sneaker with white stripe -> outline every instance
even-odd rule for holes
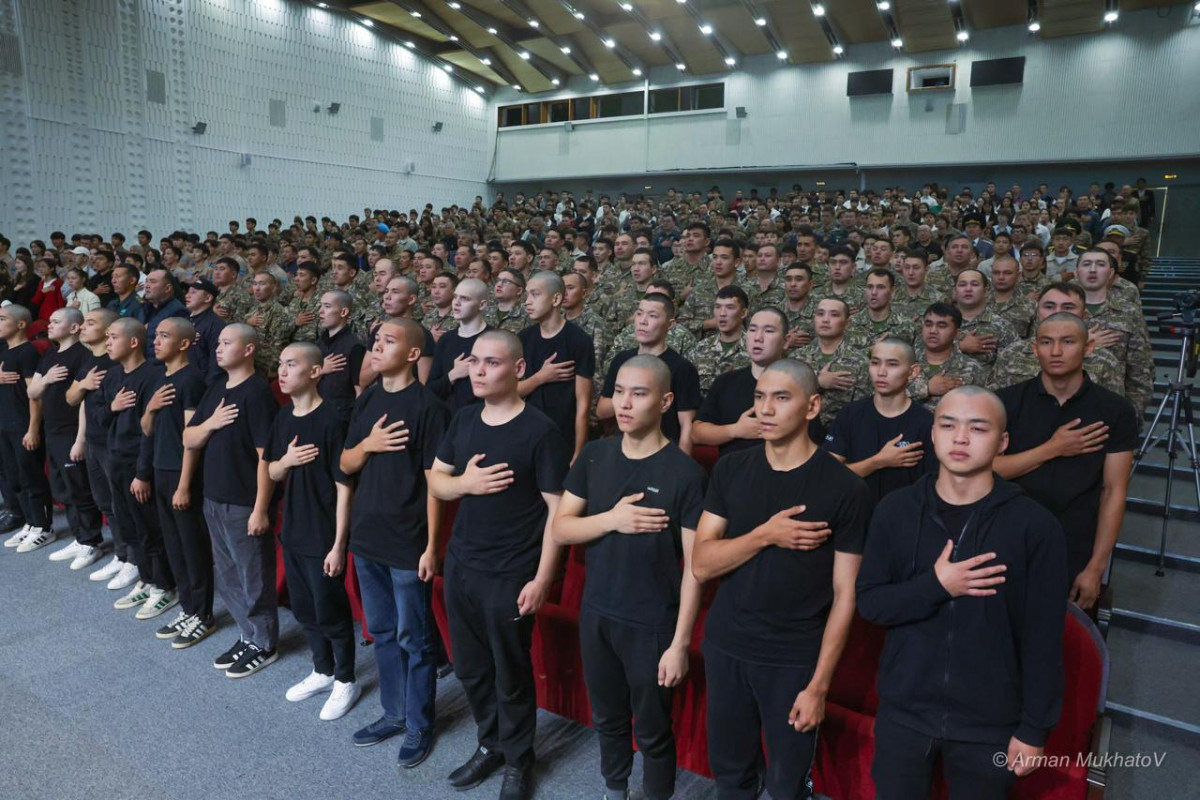
[[[31,528],[29,534],[25,537],[17,548],[17,553],[28,553],[39,549],[44,546],[49,544],[56,540],[57,535],[51,528]]]
[[[22,542],[25,536],[30,532],[31,528],[29,525],[24,525],[5,540],[4,547],[9,548],[17,548]]]
[[[168,623],[157,630],[155,634],[156,638],[167,640],[173,640],[192,618],[185,611],[180,610],[176,616]]]
[[[55,562],[65,561],[74,559],[85,545],[73,540],[66,545],[56,550],[49,555],[49,560]]]

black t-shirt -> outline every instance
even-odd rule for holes
[[[951,504],[939,496],[937,498],[937,514],[950,539],[957,545],[966,531],[969,524],[978,521],[977,514],[987,501],[987,496],[972,503],[961,505]]]
[[[397,569],[415,570],[428,543],[427,494],[426,470],[431,469],[441,440],[449,423],[449,409],[425,386],[415,381],[404,389],[389,394],[378,382],[367,388],[356,403],[345,442],[346,449],[357,447],[380,419],[386,415],[385,425],[403,420],[410,433],[404,451],[370,454],[358,475],[355,500],[353,504],[350,549],[354,554]]]
[[[62,365],[68,370],[66,379],[45,386],[41,399],[44,429],[47,435],[74,435],[78,432],[79,418],[79,409],[68,404],[65,395],[83,364],[89,360],[90,352],[86,347],[77,342],[63,351],[54,346],[42,356],[36,371],[44,376],[56,366]]]
[[[322,358],[335,353],[346,357],[346,363],[342,370],[321,377],[318,387],[319,394],[336,409],[343,419],[348,421],[357,396],[355,391],[366,350],[363,344],[348,327],[344,327],[331,338],[326,331],[322,330],[316,342],[322,353]]]
[[[1022,453],[1048,441],[1059,427],[1077,418],[1082,420],[1081,426],[1103,421],[1109,425],[1109,437],[1099,452],[1053,459],[1014,480],[1017,484],[1058,518],[1067,537],[1068,561],[1072,580],[1090,558],[1094,545],[1103,480],[1104,462],[1107,454],[1134,451],[1138,445],[1138,429],[1136,415],[1130,403],[1115,393],[1094,383],[1085,373],[1084,382],[1078,393],[1061,405],[1045,389],[1040,376],[1002,389],[998,393],[1007,410],[1009,442],[1006,454]]]
[[[827,615],[833,599],[834,551],[861,555],[872,505],[866,483],[820,447],[804,464],[790,471],[775,471],[767,460],[764,445],[722,457],[714,466],[703,509],[727,521],[724,538],[732,539],[749,533],[780,510],[801,504],[807,507],[796,519],[828,522],[833,535],[815,550],[803,551],[767,546],[744,564],[722,577],[706,621],[706,642],[731,657],[764,665],[812,666],[816,664]]]
[[[311,557],[324,557],[333,546],[336,536],[336,483],[349,485],[349,481],[340,468],[346,425],[342,422],[336,409],[327,401],[323,402],[304,416],[297,416],[291,404],[280,409],[275,418],[264,451],[264,460],[271,462],[280,460],[286,453],[293,438],[298,438],[299,445],[317,445],[319,453],[312,462],[289,469],[285,481],[281,542],[284,547],[295,554]]]
[[[556,335],[548,339],[542,337],[539,325],[531,325],[520,332],[519,337],[523,346],[523,355],[526,365],[524,376],[528,377],[538,372],[549,357],[554,354],[556,362],[574,361],[575,377],[592,379],[595,372],[594,346],[591,336],[573,322],[566,322]],[[543,411],[556,425],[569,442],[575,443],[575,416],[577,409],[575,387],[575,379],[542,384],[526,397],[526,402]]]
[[[919,403],[911,402],[908,409],[896,417],[885,417],[875,408],[874,395],[853,401],[844,407],[835,418],[825,439],[825,446],[830,452],[845,457],[848,463],[855,463],[877,454],[885,444],[899,435],[903,436],[898,446],[904,446],[919,441],[923,443],[923,459],[917,466],[903,468],[897,467],[878,470],[864,478],[876,502],[891,491],[913,484],[924,473],[937,471],[939,467],[931,438],[933,414]]]
[[[153,466],[155,470],[182,471],[184,450],[182,440],[185,412],[196,410],[207,388],[206,380],[197,366],[189,362],[170,376],[165,373],[153,391],[164,385],[175,386],[175,396],[171,405],[155,412],[153,444]]]
[[[682,546],[681,528],[695,530],[702,511],[706,477],[704,469],[675,446],[667,445],[649,457],[633,460],[622,453],[622,436],[588,442],[565,479],[563,489],[587,501],[587,516],[608,512],[623,497],[644,492],[638,506],[660,508],[668,512],[669,525],[663,532],[628,535],[613,531],[586,544],[585,554],[587,576],[582,603],[588,610],[633,626],[664,632],[674,631],[680,599]]]
[[[105,400],[103,392],[98,389],[87,393],[84,400],[86,428],[85,439],[88,445],[97,448],[106,449],[109,429],[112,422],[112,415],[108,404]],[[83,380],[93,368],[101,372],[111,371],[116,366],[107,354],[95,355],[89,352],[82,365],[74,377],[75,380]]]
[[[469,355],[477,337],[489,328],[485,327],[479,333],[469,337],[461,335],[461,329],[454,329],[443,334],[437,342],[433,356],[428,385],[431,390],[448,404],[450,411],[454,413],[467,406],[481,402],[474,394],[469,377],[465,377],[451,383],[447,376],[454,366],[455,359],[462,355]]]
[[[717,376],[699,408],[696,420],[721,426],[735,424],[742,414],[754,407],[754,394],[757,382],[752,373],[752,367],[745,367]],[[721,456],[761,444],[760,439],[734,439],[718,447]]]
[[[0,384],[0,430],[9,433],[26,433],[30,422],[29,401],[27,391],[27,380],[37,372],[40,356],[35,347],[30,342],[24,342],[13,348],[4,347],[0,354],[0,368],[8,372],[16,372],[21,378],[13,384]]]
[[[462,498],[455,519],[448,551],[460,564],[477,571],[499,576],[528,580],[536,574],[548,509],[540,493],[560,493],[572,453],[565,439],[547,416],[527,403],[517,416],[502,425],[489,425],[482,420],[483,405],[474,405],[463,409],[454,416],[437,452],[437,460],[453,467],[453,474],[461,475],[470,459],[478,454],[485,454],[481,468],[504,462],[513,471],[514,483],[502,492],[483,496],[468,495]]]
[[[197,426],[207,421],[222,400],[238,409],[237,417],[231,424],[214,432],[206,444],[204,464],[204,496],[216,502],[245,507],[254,507],[257,491],[258,449],[266,446],[279,406],[266,379],[257,373],[233,387],[228,387],[226,380],[210,385],[199,404],[189,426]]]
[[[142,434],[141,417],[148,401],[164,372],[161,366],[145,362],[128,373],[121,364],[114,364],[108,371],[101,383],[99,392],[109,406],[121,391],[129,390],[134,392],[136,396],[134,405],[119,412],[113,412],[108,430],[107,448],[112,459],[123,463],[136,462],[138,478],[150,479],[152,469],[152,453],[151,442]]]
[[[681,436],[681,427],[677,413],[684,411],[693,411],[699,408],[701,403],[701,395],[698,372],[695,366],[671,348],[667,349],[657,357],[667,364],[671,374],[671,390],[674,396],[672,403],[662,417],[662,431],[670,439],[677,442]],[[611,399],[614,393],[617,374],[624,363],[638,354],[638,348],[632,348],[621,352],[614,356],[607,373],[600,396]]]
[[[87,288],[94,293],[100,294],[97,291],[98,287],[105,286],[111,290],[112,288],[112,269],[103,273],[98,272],[90,276],[87,280]],[[115,297],[115,292],[110,292],[104,295],[99,295],[102,303],[106,306],[110,299]]]

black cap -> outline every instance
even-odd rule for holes
[[[964,227],[973,222],[982,226],[986,222],[983,214],[977,211],[972,211],[963,215],[962,222]]]
[[[219,289],[208,279],[201,278],[194,281],[189,287],[192,288],[210,293],[215,299],[219,294]]]

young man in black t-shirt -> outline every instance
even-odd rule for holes
[[[844,408],[835,419],[825,440],[826,449],[866,481],[876,501],[895,489],[910,485],[922,475],[938,470],[931,442],[933,414],[909,397],[906,389],[919,370],[914,349],[905,339],[885,337],[871,346],[868,370],[874,389],[873,396],[853,401]]]
[[[209,386],[182,435],[185,448],[204,451],[203,485],[204,513],[213,543],[215,588],[239,629],[239,640],[214,660],[213,666],[232,678],[246,677],[277,660],[278,608],[276,589],[276,557],[270,514],[274,489],[263,455],[278,405],[266,379],[254,372],[255,329],[237,322],[221,329],[216,352],[217,362],[228,378]]]
[[[293,343],[280,352],[278,368],[279,387],[293,402],[277,413],[263,455],[272,481],[285,483],[281,540],[291,609],[304,631],[313,658],[313,671],[303,680],[289,688],[285,697],[293,703],[326,691],[332,692],[320,711],[321,720],[334,720],[346,715],[362,693],[355,679],[355,631],[343,575],[346,564],[352,490],[350,480],[339,468],[346,428],[335,408],[318,394],[322,357],[320,349],[313,343]]]
[[[321,330],[316,342],[323,355],[322,374],[319,389],[321,396],[332,403],[344,420],[348,420],[355,401],[361,390],[358,382],[366,349],[349,325],[354,303],[350,295],[343,290],[335,289],[322,294],[318,311],[318,320]]]
[[[608,791],[625,796],[633,763],[632,732],[644,757],[644,795],[652,800],[668,800],[675,790],[676,754],[671,718],[672,688],[682,681],[688,670],[688,651],[700,602],[700,588],[691,570],[692,547],[701,510],[706,477],[703,468],[678,449],[661,430],[662,413],[671,405],[669,368],[657,357],[642,354],[625,362],[615,379],[613,402],[621,436],[588,443],[568,474],[553,526],[554,540],[561,545],[585,545],[586,581],[580,620],[582,658],[594,723],[600,741],[602,774]]]
[[[110,483],[114,512],[123,535],[128,536],[140,579],[128,593],[114,603],[114,608],[125,609],[141,605],[136,615],[138,619],[151,619],[178,604],[175,580],[168,561],[153,497],[151,448],[141,429],[141,419],[145,406],[163,374],[163,367],[146,362],[144,343],[146,328],[140,321],[125,316],[113,322],[106,332],[106,350],[114,364],[105,376],[98,390],[112,413],[107,445],[111,460]]]
[[[540,271],[531,276],[526,288],[525,307],[532,324],[519,333],[526,363],[526,377],[519,382],[519,392],[529,403],[549,416],[572,446],[572,460],[577,457],[587,440],[589,410],[595,365],[593,340],[582,328],[566,321],[561,312],[561,303],[566,290],[562,278],[554,272]]]
[[[640,301],[634,316],[635,333],[639,346],[619,353],[614,357],[608,369],[596,412],[600,420],[614,419],[615,413],[612,399],[615,386],[615,379],[621,366],[635,355],[655,355],[665,362],[672,373],[671,387],[672,403],[663,416],[662,431],[685,452],[690,455],[692,446],[692,424],[701,401],[699,376],[695,366],[666,344],[667,333],[674,324],[675,304],[666,294],[650,293]]]
[[[49,321],[47,336],[56,346],[43,356],[28,391],[31,404],[40,403],[53,492],[64,504],[73,541],[50,555],[52,561],[70,561],[71,570],[83,569],[101,558],[102,519],[92,495],[86,467],[83,463],[84,451],[80,437],[80,412],[68,403],[66,397],[71,381],[88,359],[88,349],[79,343],[79,332],[85,318],[78,309],[64,308],[54,312]]]
[[[445,333],[437,342],[429,377],[428,386],[436,395],[447,403],[452,413],[466,406],[481,402],[472,391],[467,362],[473,345],[479,334],[488,329],[483,314],[487,296],[487,286],[480,281],[473,279],[464,279],[455,288],[451,312],[458,323],[456,328]]]
[[[789,332],[787,317],[781,310],[767,306],[757,311],[750,317],[746,330],[746,346],[751,361],[750,365],[717,376],[701,405],[693,425],[693,438],[696,444],[718,446],[721,456],[740,450],[756,446],[762,442],[761,430],[754,413],[754,392],[758,379],[767,366],[783,357]]]
[[[951,797],[1002,800],[1014,779],[1035,770],[1042,758],[1045,738],[1059,720],[1064,677],[1062,639],[1066,606],[1066,550],[1061,528],[1053,515],[1014,485],[994,475],[996,456],[1008,446],[1005,406],[994,394],[976,385],[952,389],[938,402],[932,439],[941,469],[883,498],[872,521],[857,587],[859,612],[866,621],[889,628],[879,668],[873,776],[877,798],[929,797],[934,761],[940,758]]]
[[[772,798],[811,797],[811,764],[832,676],[845,644],[854,611],[854,586],[870,512],[869,492],[862,480],[808,438],[808,422],[819,415],[821,402],[816,374],[805,363],[783,358],[765,369],[755,389],[755,410],[765,445],[732,454],[718,461],[712,473],[693,555],[693,570],[700,581],[722,578],[706,621],[705,664],[707,677],[709,756],[721,798],[754,798],[762,782]],[[763,739],[766,746],[767,774],[760,776]]]
[[[479,747],[473,757],[449,776],[452,787],[463,790],[481,782],[502,765],[506,767],[500,798],[518,800],[530,796],[536,719],[536,694],[530,654],[534,615],[541,607],[557,569],[560,551],[547,531],[560,495],[570,456],[569,445],[547,415],[521,400],[517,388],[525,367],[519,338],[505,330],[487,331],[475,341],[469,362],[473,391],[485,402],[459,411],[442,440],[430,476],[430,492],[444,501],[460,500],[446,564],[445,593],[456,673],[463,684],[479,730]]]
[[[449,420],[448,408],[414,375],[413,366],[422,355],[423,328],[410,319],[395,319],[380,324],[370,362],[380,379],[366,389],[355,406],[341,459],[342,471],[357,478],[358,490],[352,513],[350,542],[379,674],[382,717],[353,734],[357,746],[370,746],[402,733],[407,734],[397,759],[402,767],[415,767],[427,757],[433,743],[437,672],[436,657],[438,639],[432,611],[432,581],[438,570],[442,503],[427,490],[429,472]]]
[[[157,509],[167,556],[176,581],[181,610],[174,619],[156,632],[158,638],[171,641],[173,649],[185,649],[205,639],[213,629],[213,570],[210,538],[200,505],[200,482],[195,476],[200,468],[201,452],[183,447],[182,431],[192,417],[206,389],[205,377],[189,357],[196,335],[195,326],[188,320],[175,317],[161,321],[156,331],[153,344],[155,356],[165,372],[146,405],[141,421],[142,432],[150,441]]]
[[[33,551],[53,541],[55,537],[50,520],[50,488],[44,471],[45,457],[41,437],[40,404],[29,404],[28,390],[37,370],[40,356],[28,339],[27,329],[32,317],[27,308],[11,304],[0,309],[0,341],[4,342],[0,355],[0,462],[4,479],[3,494],[12,511],[24,521],[23,527],[5,541],[5,547],[16,548],[21,553]]]

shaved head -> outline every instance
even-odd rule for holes
[[[170,317],[161,321],[158,325],[169,325],[174,332],[183,340],[191,341],[195,339],[196,331],[194,324],[190,320],[180,317]]]
[[[993,420],[1000,430],[1004,430],[1007,426],[1007,411],[1001,399],[993,392],[981,386],[975,385],[963,385],[948,392],[939,402],[939,406],[952,397],[981,397],[986,398],[986,403],[992,410],[995,416]],[[1064,313],[1062,316],[1073,316]]]
[[[519,338],[514,334],[509,331],[502,329],[490,329],[479,335],[476,341],[482,341],[495,342],[503,345],[509,353],[514,362],[523,358],[523,347]]]
[[[1051,323],[1066,323],[1072,325],[1077,331],[1082,338],[1086,341],[1088,334],[1088,327],[1082,318],[1078,315],[1067,312],[1056,312],[1041,320],[1037,325],[1036,332],[1040,333],[1045,326]]]
[[[820,393],[816,374],[809,365],[792,358],[783,358],[774,362],[766,368],[763,372],[778,372],[784,374],[799,386],[806,396],[810,398]]]
[[[671,384],[671,374],[669,368],[662,359],[654,355],[640,354],[632,357],[623,364],[618,373],[617,381],[621,382],[620,375],[626,371],[638,369],[643,370],[651,376],[653,386],[664,394],[670,390]]]
[[[565,285],[561,276],[553,272],[543,270],[534,273],[529,280],[530,284],[538,283],[544,286],[550,294],[561,294],[565,293]]]
[[[488,293],[488,287],[483,281],[472,278],[465,278],[457,284],[457,290],[468,293],[476,300],[481,300],[485,299]]]
[[[245,346],[258,343],[258,335],[256,329],[251,326],[241,323],[231,323],[222,330],[235,336],[241,345]]]
[[[323,360],[323,356],[319,347],[315,344],[311,342],[296,342],[285,347],[283,353],[290,353],[295,357],[303,361],[305,365],[310,367],[322,364]]]
[[[430,355],[424,353],[425,337],[424,329],[413,320],[405,318],[387,320],[381,324],[380,329],[384,327],[390,327],[403,335],[405,343],[408,347],[415,347],[422,350],[422,355]]]
[[[140,342],[145,342],[146,336],[146,328],[143,323],[135,319],[128,317],[123,317],[115,320],[109,326],[109,331],[114,331],[126,338],[135,339]]]

